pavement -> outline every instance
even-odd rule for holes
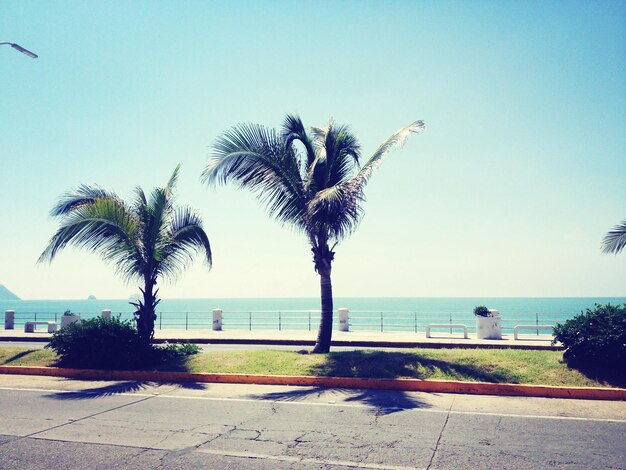
[[[519,340],[515,340],[512,334],[504,334],[502,340],[478,340],[472,333],[467,340],[460,333],[444,331],[433,332],[433,338],[427,338],[423,332],[395,332],[353,331],[347,332],[333,331],[333,346],[390,347],[469,347],[540,349],[559,349],[561,346],[551,346],[552,335],[521,334]],[[309,346],[315,344],[317,331],[273,330],[225,330],[221,331],[203,330],[171,330],[156,330],[154,336],[157,341],[187,341],[203,344],[260,344]],[[8,330],[0,329],[0,341],[47,341],[51,335],[46,332],[25,333],[22,329]]]
[[[351,390],[298,387],[213,384],[156,384],[141,382],[91,382],[48,377],[0,376],[0,468],[40,469],[73,468],[193,469],[198,468],[242,469],[337,469],[360,468],[388,470],[482,468],[515,469],[557,468],[570,469],[623,469],[626,459],[626,405],[622,402],[474,396],[393,391]]]

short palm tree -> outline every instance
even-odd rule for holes
[[[202,180],[209,184],[233,182],[256,193],[260,200],[266,204],[270,215],[282,223],[294,226],[305,234],[310,242],[315,270],[320,275],[321,301],[321,320],[316,344],[313,352],[324,353],[329,351],[332,337],[333,307],[331,272],[335,246],[356,228],[363,214],[364,188],[372,173],[387,152],[402,145],[411,133],[421,131],[424,127],[423,122],[417,121],[401,129],[384,142],[364,164],[360,166],[361,149],[359,143],[348,127],[331,122],[324,128],[306,129],[298,116],[287,114],[281,132],[252,124],[241,124],[222,134],[213,146],[213,153],[202,175]]]
[[[166,186],[154,189],[148,198],[141,188],[136,188],[133,200],[129,204],[115,194],[99,187],[83,185],[74,191],[64,194],[52,209],[51,216],[60,219],[60,226],[39,258],[39,262],[52,261],[58,252],[70,244],[99,253],[104,260],[114,264],[118,273],[127,281],[138,280],[143,284],[142,293],[144,298],[130,303],[136,307],[135,314],[139,336],[148,341],[154,335],[155,310],[159,301],[156,286],[159,277],[175,278],[192,262],[196,253],[201,252],[210,270],[212,255],[208,238],[202,226],[202,219],[189,207],[174,208],[174,190],[180,166],[175,169]]]
[[[626,246],[626,219],[616,226],[610,231],[606,234],[602,241],[601,247],[604,253],[612,253],[617,254],[621,252]]]

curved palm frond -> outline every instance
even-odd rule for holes
[[[363,214],[362,203],[364,199],[363,192],[352,181],[348,180],[318,192],[313,199],[309,202],[306,217],[306,225],[311,235],[323,230],[328,233],[328,238],[338,241],[346,237],[354,231],[358,225]]]
[[[168,236],[161,240],[157,250],[160,255],[159,273],[169,277],[174,278],[191,264],[196,253],[202,252],[204,260],[210,269],[212,264],[212,253],[208,238],[204,230],[201,217],[188,207],[177,208],[173,214],[169,223]]]
[[[327,186],[329,187],[345,181],[354,169],[359,166],[360,152],[361,147],[357,139],[350,131],[349,127],[345,125],[338,126],[331,122],[329,125],[324,144],[329,165],[329,172]]]
[[[213,147],[214,153],[200,178],[207,184],[225,184],[231,180],[242,188],[251,189],[267,207],[270,215],[283,223],[290,222],[298,226],[306,207],[298,160],[293,150],[285,147],[283,140],[275,131],[261,126],[250,124],[242,124],[220,135]]]
[[[145,258],[152,267],[149,271],[156,271],[155,267],[160,260],[156,250],[160,240],[167,236],[168,224],[173,208],[175,183],[176,184],[180,167],[180,163],[175,169],[164,188],[155,188],[152,192],[148,201],[142,204],[141,198],[139,199],[138,212],[142,225],[142,246]]]
[[[66,213],[59,228],[40,257],[38,262],[50,262],[60,250],[64,249],[67,245],[71,245],[99,253],[105,261],[113,263],[120,274],[127,280],[138,277],[137,273],[143,269],[144,263],[137,246],[138,224],[132,212],[119,198],[99,198],[92,202],[75,206],[70,212]]]
[[[95,202],[98,199],[103,199],[120,200],[116,194],[97,185],[81,185],[76,190],[68,192],[62,195],[52,209],[50,213],[51,217],[60,217],[70,212],[77,207]]]
[[[284,140],[284,144],[286,148],[292,148],[294,142],[299,142],[304,146],[306,159],[301,163],[304,168],[300,170],[304,173],[311,165],[315,159],[316,154],[314,148],[313,141],[306,131],[300,117],[297,115],[293,115],[287,114],[283,124],[282,136]]]
[[[420,119],[402,128],[392,135],[384,142],[379,147],[369,159],[362,167],[358,174],[354,177],[357,184],[364,186],[374,170],[379,166],[386,153],[397,148],[401,148],[412,133],[417,133],[422,132],[425,128],[425,124]]]
[[[626,219],[619,224],[612,228],[604,237],[602,241],[601,247],[603,253],[612,253],[617,254],[621,252],[626,246]]]
[[[350,131],[349,126],[343,125],[337,125],[331,120],[326,128],[312,128],[316,153],[316,158],[309,167],[306,180],[306,189],[311,194],[333,186],[346,180],[359,165],[360,153],[360,145],[357,139]]]

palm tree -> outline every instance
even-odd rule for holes
[[[320,275],[321,301],[321,320],[314,353],[329,352],[332,335],[333,305],[331,272],[337,243],[346,238],[355,230],[363,214],[364,188],[372,173],[387,152],[402,145],[411,133],[421,131],[424,127],[423,121],[417,121],[401,129],[384,142],[364,165],[360,166],[360,145],[348,127],[331,122],[324,128],[312,128],[307,131],[298,115],[287,115],[281,132],[253,124],[241,124],[222,134],[213,146],[213,153],[201,179],[208,184],[233,182],[240,187],[252,190],[267,207],[269,214],[283,224],[290,224],[306,235],[310,243],[315,270]]]
[[[114,193],[97,186],[82,185],[77,189],[63,195],[52,209],[51,216],[60,219],[60,226],[39,258],[39,262],[51,262],[58,252],[69,244],[99,253],[104,260],[113,264],[125,281],[137,280],[143,284],[142,293],[144,298],[130,303],[136,307],[135,315],[138,333],[144,340],[150,340],[154,333],[155,310],[159,301],[156,286],[159,277],[174,278],[190,265],[197,253],[201,252],[210,270],[213,261],[208,237],[203,229],[201,217],[188,207],[174,208],[174,190],[180,166],[178,165],[164,188],[155,188],[148,198],[142,189],[137,187],[132,201],[127,203]]]
[[[621,252],[626,246],[626,219],[616,226],[609,232],[605,235],[602,241],[601,247],[603,253],[612,253],[617,254]]]

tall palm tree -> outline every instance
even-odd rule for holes
[[[39,258],[39,262],[52,261],[58,252],[69,244],[99,253],[104,261],[114,264],[117,271],[126,281],[136,280],[141,282],[143,299],[130,303],[136,307],[135,314],[139,336],[149,341],[154,335],[155,310],[159,301],[156,286],[159,277],[174,278],[190,265],[197,253],[201,252],[210,270],[212,262],[212,254],[208,238],[202,226],[202,218],[187,206],[174,208],[174,190],[180,166],[178,165],[164,188],[155,188],[148,198],[143,190],[137,186],[132,202],[127,203],[114,193],[97,186],[82,185],[77,189],[63,195],[52,209],[51,216],[60,219],[60,226]]]
[[[411,133],[421,131],[424,127],[423,121],[417,121],[401,129],[384,142],[364,164],[360,166],[361,149],[359,143],[348,127],[331,122],[324,128],[306,129],[298,115],[286,115],[281,132],[253,124],[241,124],[222,134],[213,146],[213,153],[202,175],[202,180],[209,184],[233,182],[241,187],[251,189],[267,207],[270,215],[282,223],[292,225],[305,234],[310,242],[315,270],[320,275],[321,301],[321,320],[317,340],[313,352],[324,353],[329,351],[332,336],[333,304],[331,274],[335,246],[356,228],[363,214],[364,188],[372,173],[387,152],[402,145]]]
[[[626,246],[626,220],[624,220],[605,235],[602,241],[601,248],[602,246],[602,252],[607,253],[612,253],[617,254],[621,252]]]

